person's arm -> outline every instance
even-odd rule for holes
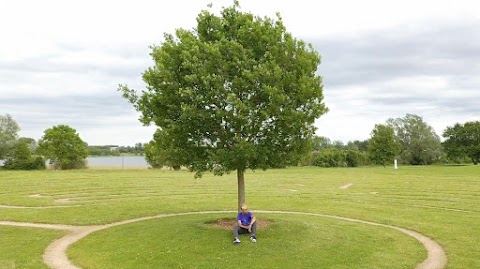
[[[237,220],[238,226],[241,228],[248,229],[248,226],[246,226],[242,225],[241,220]]]
[[[252,225],[255,223],[256,219],[255,215],[252,213],[252,218],[250,223],[247,227],[248,231],[251,232]]]
[[[237,216],[237,221],[238,227],[246,229],[248,229],[248,226],[246,226],[242,225],[241,218],[241,214],[243,213],[239,213]]]

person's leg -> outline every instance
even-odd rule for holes
[[[234,239],[233,243],[236,244],[240,243],[241,242],[239,238],[238,239],[239,231],[239,226],[235,224],[233,227]]]
[[[236,238],[238,238],[239,234],[239,230],[240,228],[236,223],[233,227],[233,231],[235,239]]]
[[[239,234],[243,234],[248,233],[248,230],[240,227],[236,224],[235,224],[233,228],[234,237],[237,238],[238,238]]]
[[[252,224],[251,231],[251,236],[255,238],[256,238],[256,225],[257,225],[256,221]]]
[[[233,229],[234,235],[234,243],[239,243],[241,242],[239,238],[238,239],[239,234],[244,234],[249,233],[248,229],[245,229],[240,227],[236,224]],[[253,224],[252,227],[253,229]],[[253,230],[252,231],[253,233]]]

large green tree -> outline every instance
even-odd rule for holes
[[[432,127],[425,122],[422,117],[414,114],[406,114],[406,117],[393,119],[393,118],[387,120],[387,124],[393,128],[395,134],[395,138],[399,148],[399,156],[402,163],[417,165],[428,165],[440,160],[443,152],[440,139]]]
[[[373,163],[382,165],[385,167],[387,163],[392,163],[396,154],[397,148],[397,143],[395,142],[394,131],[392,127],[387,125],[376,124],[374,128],[371,133],[371,137],[368,144],[368,149],[369,157]]]
[[[44,131],[44,136],[40,139],[37,151],[40,154],[51,160],[56,168],[61,169],[72,169],[85,167],[86,162],[86,158],[88,155],[88,148],[87,143],[83,142],[76,130],[66,125],[58,125]]]
[[[443,136],[446,139],[443,144],[445,150],[447,154],[450,158],[460,158],[464,156],[470,157],[472,161],[476,166],[480,161],[480,121],[476,121],[472,122],[467,122],[463,124],[458,123],[453,126],[449,127],[444,131]]]
[[[4,115],[0,115],[0,160],[7,158],[10,154],[18,137],[18,133],[20,130],[20,128],[16,121],[13,119],[11,115],[8,114]]]
[[[258,17],[241,11],[237,1],[233,6],[221,9],[219,16],[204,10],[197,16],[197,25],[193,30],[177,29],[175,36],[165,33],[165,39],[160,46],[153,46],[151,54],[155,64],[142,75],[147,87],[141,94],[121,84],[119,89],[142,115],[140,121],[145,124],[155,123],[159,128],[155,138],[165,159],[172,159],[200,175],[205,171],[211,171],[218,176],[236,170],[238,182],[238,205],[245,202],[244,172],[248,169],[266,169],[272,167],[282,167],[297,163],[310,148],[315,128],[313,122],[328,110],[323,103],[322,82],[316,71],[321,58],[311,45],[295,38],[287,32],[280,16],[275,19]]]

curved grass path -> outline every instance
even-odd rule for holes
[[[92,233],[101,230],[116,226],[142,221],[161,218],[186,215],[203,214],[230,213],[236,213],[236,211],[203,211],[201,212],[192,212],[168,214],[163,214],[154,216],[132,219],[104,225],[80,226],[46,224],[24,223],[18,222],[0,221],[0,225],[10,226],[29,227],[59,230],[69,231],[69,234],[55,241],[46,248],[43,257],[44,262],[50,267],[54,269],[80,269],[69,260],[66,252],[69,246]],[[421,242],[427,251],[427,258],[421,263],[414,269],[445,269],[447,262],[447,257],[445,251],[437,242],[426,236],[414,231],[399,227],[356,219],[332,215],[312,213],[288,211],[279,211],[255,210],[255,212],[269,214],[283,214],[304,215],[321,217],[359,223],[393,229],[399,231],[412,237]]]

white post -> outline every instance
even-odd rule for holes
[[[397,160],[396,158],[394,161],[394,169],[398,169]]]

